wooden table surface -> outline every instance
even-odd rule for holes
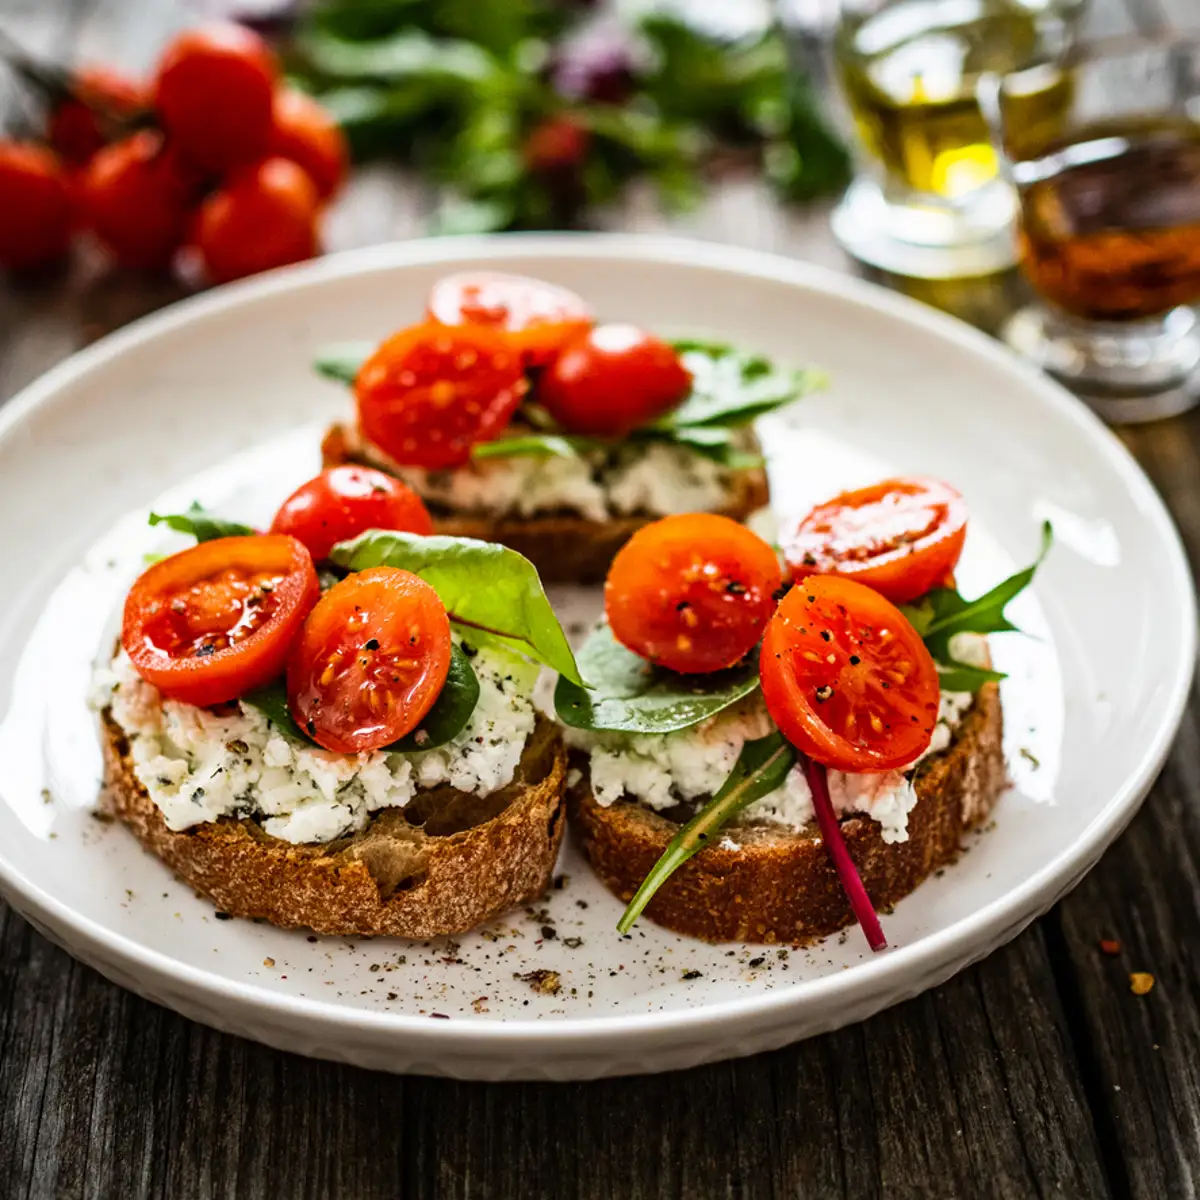
[[[1179,1198],[1200,1194],[1200,708],[1194,698],[1163,774],[1131,827],[1075,892],[1010,945],[936,990],[852,1028],[769,1054],[668,1076],[572,1085],[482,1084],[394,1077],[288,1055],[212,1031],[125,992],[67,956],[0,903],[0,1200],[9,1197],[388,1197],[1027,1196]],[[0,286],[0,398],[5,398],[78,347],[182,294],[174,284],[97,273],[76,265],[69,277]],[[0,24],[29,47],[64,60],[104,60],[145,68],[169,32],[196,15],[162,0],[0,0]],[[828,235],[826,210],[781,211],[750,181],[725,185],[674,230],[849,268]],[[1178,521],[1193,563],[1200,562],[1200,416],[1199,412],[1125,435]],[[421,192],[383,168],[362,170],[329,223],[331,249],[417,235],[425,205]],[[1095,0],[1086,25],[1091,36],[1200,27],[1200,0]],[[651,203],[635,199],[611,224],[639,230],[665,227]],[[1152,971],[1157,984],[1147,997],[1130,994],[1129,971]],[[969,310],[987,324],[994,291]],[[1116,958],[1098,951],[1106,937],[1122,942]]]

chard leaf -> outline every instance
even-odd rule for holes
[[[1053,532],[1050,522],[1044,522],[1040,550],[1034,562],[1026,568],[1015,573],[979,598],[969,601],[954,589],[939,588],[933,590],[913,605],[900,607],[922,637],[936,663],[961,670],[977,670],[955,662],[950,649],[951,639],[957,634],[967,632],[983,634],[1018,630],[1005,616],[1004,611],[1009,602],[1029,585],[1052,544]]]
[[[571,727],[595,731],[615,731],[640,734],[662,734],[689,728],[725,709],[759,688],[758,661],[754,654],[732,669],[707,675],[683,675],[650,664],[617,642],[606,624],[592,633],[578,655],[579,670],[587,681],[586,689],[565,677],[559,679],[554,697],[558,718]]]
[[[467,724],[478,702],[480,686],[468,655],[458,643],[453,643],[450,664],[446,681],[434,704],[416,729],[396,742],[383,748],[385,752],[413,753],[436,748],[454,739]],[[262,712],[285,736],[312,745],[317,745],[293,718],[289,707],[285,680],[281,679],[241,696],[243,701]]]
[[[777,730],[762,738],[745,742],[730,774],[712,798],[675,836],[644,880],[617,924],[618,932],[627,933],[660,887],[681,865],[714,840],[717,834],[744,808],[781,786],[797,758],[796,752]]]
[[[550,433],[534,433],[499,438],[492,441],[480,443],[472,448],[472,458],[476,460],[509,457],[552,457],[577,458],[585,451],[600,447],[604,444],[594,439]]]
[[[330,553],[332,563],[355,572],[384,564],[408,570],[426,580],[437,592],[452,622],[492,634],[513,649],[550,667],[575,683],[582,683],[571,648],[549,603],[535,567],[525,557],[504,546],[475,539],[440,536],[428,537],[371,529],[352,541],[338,543]]]
[[[207,511],[198,502],[194,501],[184,514],[161,514],[150,512],[149,523],[152,527],[163,524],[176,531],[194,536],[198,543],[226,537],[255,535],[256,531],[249,526],[217,517]]]
[[[314,362],[314,368],[320,374],[330,379],[352,387],[362,365],[375,349],[374,343],[364,342],[339,343],[328,346],[321,350]]]
[[[693,379],[692,390],[679,406],[659,419],[653,427],[663,429],[712,425],[730,427],[747,424],[759,416],[788,404],[824,384],[824,376],[818,372],[777,368],[762,356],[742,352],[726,345],[692,340],[674,343]]]

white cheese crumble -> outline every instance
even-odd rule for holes
[[[432,470],[400,465],[347,427],[348,446],[355,455],[402,479],[428,502],[459,513],[530,517],[551,512],[570,512],[595,521],[633,514],[660,516],[697,511],[715,511],[727,505],[735,472],[685,447],[663,443],[627,443],[608,451],[593,451],[574,458],[524,456],[484,459],[453,470]],[[755,443],[751,430],[738,437],[738,448],[752,453]]]
[[[656,810],[666,810],[682,802],[713,795],[728,777],[746,741],[764,737],[776,728],[758,691],[699,725],[667,735],[631,735],[564,729],[569,746],[589,751],[592,792],[599,804],[606,807],[629,796]],[[864,812],[879,824],[883,841],[890,843],[908,840],[908,817],[918,798],[907,773],[920,758],[903,770],[861,773],[828,772],[831,801],[836,813]],[[738,824],[765,822],[799,831],[814,820],[811,792],[801,766],[793,767],[780,787],[747,807],[738,818]],[[945,749],[974,698],[972,694],[943,692],[933,740],[921,758]],[[963,643],[952,648],[962,662],[986,663],[986,641],[974,635],[960,635]]]
[[[376,810],[405,806],[419,790],[446,784],[464,792],[485,796],[511,782],[536,718],[531,696],[538,668],[500,646],[488,643],[471,660],[481,687],[478,705],[464,729],[445,746],[413,754],[374,752],[352,755],[336,754],[283,736],[261,711],[240,702],[218,712],[167,699],[138,675],[123,650],[97,677],[92,704],[108,710],[129,739],[134,772],[173,831],[230,816],[258,818],[267,833],[291,843],[321,843],[362,829]]]

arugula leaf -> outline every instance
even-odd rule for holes
[[[686,729],[720,712],[759,687],[758,664],[753,654],[735,668],[709,675],[686,676],[652,665],[617,642],[606,624],[592,633],[578,655],[579,668],[587,682],[587,689],[562,676],[556,685],[555,704],[559,719],[571,727],[595,731],[614,731],[642,734],[660,734]]]
[[[674,343],[693,379],[691,392],[680,405],[656,421],[653,428],[675,430],[681,427],[710,426],[732,427],[746,424],[758,417],[792,402],[825,383],[821,372],[778,368],[761,356],[743,352],[723,344],[689,340]]]
[[[921,636],[939,669],[941,688],[951,691],[975,691],[986,682],[1006,678],[1002,673],[960,662],[953,657],[951,641],[959,632],[985,634],[1020,630],[1005,615],[1005,607],[1029,585],[1052,544],[1053,530],[1049,521],[1043,523],[1040,550],[1033,563],[1012,575],[979,598],[968,601],[954,588],[936,588],[911,605],[900,605],[901,610]]]
[[[480,687],[476,674],[467,655],[458,643],[453,643],[449,669],[445,683],[435,702],[417,728],[403,738],[383,748],[384,752],[412,753],[436,748],[449,742],[465,728],[478,702]],[[297,723],[290,712],[285,682],[282,678],[242,696],[243,701],[262,712],[284,735],[311,745],[317,744]]]
[[[184,514],[161,514],[150,512],[148,523],[152,526],[164,524],[173,530],[194,536],[198,543],[233,536],[249,536],[255,534],[255,530],[245,525],[217,517],[207,511],[198,502],[194,501]]]
[[[337,382],[352,386],[362,365],[373,352],[375,347],[373,343],[356,341],[331,345],[320,351],[314,362],[314,368],[320,374]]]
[[[577,684],[582,683],[571,648],[549,603],[535,567],[526,558],[507,547],[474,539],[443,536],[427,537],[373,529],[353,540],[335,545],[329,557],[337,565],[355,572],[384,564],[406,569],[426,580],[437,592],[453,622],[492,634],[506,645],[556,670]]]
[[[643,881],[617,924],[619,933],[627,933],[660,887],[680,866],[711,842],[724,826],[746,807],[781,786],[796,760],[796,752],[777,730],[762,738],[745,742],[731,773],[709,802],[675,835],[662,855]]]
[[[499,438],[495,440],[478,444],[472,448],[471,457],[476,460],[509,457],[553,457],[576,458],[583,452],[603,447],[603,443],[591,438],[549,433],[532,433]]]

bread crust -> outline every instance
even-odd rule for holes
[[[401,809],[381,810],[362,833],[327,844],[293,844],[270,836],[253,820],[224,819],[176,832],[167,828],[161,813],[134,774],[126,737],[108,713],[102,718],[105,777],[102,805],[131,828],[143,846],[224,912],[237,917],[261,918],[286,928],[306,927],[325,934],[421,939],[464,932],[542,893],[549,883],[563,834],[566,755],[558,729],[541,717],[523,755],[516,780],[492,799],[484,819],[448,833],[428,833],[429,827],[466,823],[454,815],[471,798],[448,787],[420,794],[426,827],[411,825]]]
[[[762,824],[729,829],[739,848],[706,847],[676,871],[661,887],[646,909],[646,915],[675,932],[707,940],[800,944],[824,937],[854,921],[835,869],[814,826],[795,834]],[[1002,712],[997,684],[982,687],[949,748],[923,763],[914,785],[919,800],[908,816],[908,841],[885,844],[878,823],[864,814],[842,818],[841,831],[875,908],[885,911],[913,890],[931,873],[956,859],[964,832],[986,820],[1007,782],[1002,743]],[[610,890],[627,902],[663,852],[680,825],[638,803],[621,801],[607,808],[597,804],[587,779],[586,756],[572,756],[572,765],[583,769],[581,780],[568,790],[568,808],[575,836],[592,867]]]
[[[552,513],[525,518],[495,518],[442,512],[435,507],[431,508],[436,533],[498,542],[519,552],[536,565],[543,582],[589,584],[602,582],[614,555],[637,531],[658,518],[652,515],[635,515],[596,521],[571,513]],[[735,473],[728,501],[718,512],[740,522],[770,501],[767,475],[762,468],[749,468]],[[372,466],[380,465],[357,455],[343,425],[333,425],[322,440],[322,455],[325,468],[349,462]]]

